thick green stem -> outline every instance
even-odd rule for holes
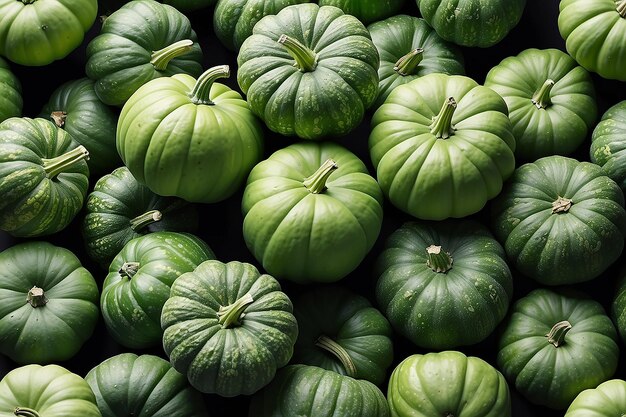
[[[16,407],[14,411],[15,416],[32,417],[40,417],[39,413],[36,411],[32,409],[23,407]]]
[[[626,18],[626,0],[618,0],[616,4],[616,9],[622,18]]]
[[[303,179],[303,184],[311,193],[316,194],[322,193],[326,188],[326,183],[329,177],[338,167],[337,163],[331,159],[326,160],[314,174],[307,178]]]
[[[137,232],[149,225],[162,219],[162,213],[158,210],[150,210],[130,220],[130,226],[133,231]]]
[[[357,371],[356,366],[347,351],[340,345],[332,339],[324,335],[318,337],[314,345],[328,352],[337,358],[341,363],[346,371],[346,375],[356,379]]]
[[[546,336],[548,338],[548,342],[555,346],[557,348],[565,343],[565,337],[567,333],[571,330],[572,326],[568,321],[562,321],[555,324],[550,331]]]
[[[544,109],[552,104],[551,100],[550,95],[551,90],[555,83],[552,79],[547,79],[540,88],[536,91],[532,97],[531,102],[539,109]]]
[[[230,70],[228,65],[219,65],[206,70],[197,80],[192,90],[189,95],[193,103],[195,104],[214,105],[210,97],[210,92],[213,84],[217,79],[224,78],[228,78],[230,75]]]
[[[453,135],[455,129],[452,124],[452,120],[457,104],[453,97],[449,97],[444,103],[438,115],[433,117],[433,121],[430,126],[432,135],[439,139],[446,139]]]
[[[164,48],[157,51],[153,51],[150,62],[157,71],[164,71],[171,60],[187,53],[193,48],[193,40],[185,39],[176,42]]]
[[[416,48],[410,52],[399,59],[396,63],[393,68],[399,75],[403,76],[414,75],[418,66],[423,58],[423,54],[424,50],[421,48]]]
[[[552,204],[552,212],[553,214],[560,213],[566,213],[570,209],[573,204],[573,200],[562,197],[559,196]]]
[[[125,262],[118,271],[118,272],[122,277],[132,279],[132,278],[138,271],[140,267],[140,263],[138,262]]]
[[[46,173],[47,177],[51,179],[55,177],[59,174],[70,168],[77,163],[83,160],[89,160],[89,153],[84,146],[81,145],[76,148],[62,155],[48,159],[42,159],[43,163],[43,167]]]
[[[219,322],[223,328],[229,328],[240,325],[240,321],[245,315],[243,312],[254,300],[251,294],[247,293],[233,303],[227,306],[220,306],[219,310],[217,313]]]
[[[427,261],[426,263],[429,268],[435,272],[440,273],[445,273],[452,268],[453,260],[450,253],[442,250],[441,246],[432,245],[426,248],[427,254]]]
[[[311,72],[315,70],[317,66],[318,57],[316,53],[296,39],[294,39],[284,34],[279,37],[277,42],[285,47],[290,55],[294,58],[296,67],[302,72]]]
[[[34,308],[41,307],[45,305],[48,301],[46,297],[43,289],[36,286],[34,286],[28,291],[26,301]]]
[[[67,113],[64,111],[55,111],[51,112],[50,116],[54,122],[57,127],[62,128],[64,127],[67,116]]]

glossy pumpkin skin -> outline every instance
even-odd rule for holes
[[[0,123],[9,118],[13,117],[17,117],[21,116],[23,104],[21,84],[19,80],[12,72],[7,62],[0,56]]]
[[[49,100],[44,106],[40,113],[41,117],[52,121],[59,127],[67,131],[77,142],[86,147],[89,152],[88,166],[92,175],[102,175],[123,164],[122,163],[115,147],[115,133],[117,122],[117,115],[107,106],[103,104],[97,96],[94,89],[94,81],[86,78],[69,81],[58,87],[52,94]]]
[[[616,291],[611,308],[612,318],[623,341],[626,341],[626,267],[622,267],[620,270],[616,288]]]
[[[503,319],[506,314],[512,296],[513,282],[511,273],[506,263],[504,250],[485,227],[473,221],[464,220],[439,223],[407,222],[389,236],[375,264],[374,275],[378,277],[376,296],[379,306],[396,330],[418,346],[433,350],[440,350],[477,343],[485,339]],[[429,255],[431,245],[440,246],[440,250],[449,255]]]
[[[371,106],[377,96],[379,56],[366,28],[356,17],[345,14],[337,7],[304,3],[283,8],[278,14],[264,17],[254,27],[253,34],[244,41],[237,57],[238,71],[237,80],[248,101],[253,112],[262,119],[271,130],[286,136],[297,136],[304,139],[317,139],[344,135],[351,131],[362,121],[366,109]],[[311,55],[304,59],[295,60],[285,45],[278,42],[282,34],[303,44]]]
[[[393,359],[392,329],[386,318],[363,297],[340,287],[322,287],[306,292],[294,301],[294,312],[299,328],[299,333],[291,363],[316,366],[358,379],[364,379],[380,386],[386,379],[386,371]]]
[[[264,16],[277,14],[279,11],[288,6],[309,2],[311,0],[219,0],[214,11],[213,20],[214,32],[222,44],[229,49],[237,52],[246,38],[252,35],[254,25]]]
[[[397,15],[372,24],[368,26],[372,39],[380,55],[380,65],[378,70],[379,80],[379,92],[374,106],[379,107],[385,100],[394,88],[430,73],[443,73],[451,75],[463,75],[465,72],[462,52],[454,45],[443,40],[428,24],[424,19],[406,15]],[[409,62],[398,65],[405,56],[418,48],[423,50],[420,55],[422,57],[411,58]]]
[[[31,364],[11,370],[0,382],[0,417],[16,417],[16,407],[36,411],[41,417],[65,417],[69,416],[94,417],[101,417],[93,392],[83,378],[58,365],[53,364],[44,366]],[[30,413],[21,415],[30,416],[34,414]]]
[[[198,214],[195,206],[177,198],[159,196],[137,181],[126,167],[120,167],[97,181],[92,192],[88,195],[85,207],[86,214],[81,226],[81,230],[88,256],[99,263],[104,269],[108,269],[110,262],[122,249],[126,243],[135,238],[158,231],[195,232],[198,226]]]
[[[279,279],[287,279],[298,283],[325,282],[334,282],[343,278],[357,267],[375,243],[381,229],[383,196],[377,183],[368,173],[365,164],[347,149],[330,142],[301,142],[279,150],[257,165],[250,174],[242,199],[242,210],[244,215],[243,234],[247,246],[266,271]],[[337,167],[334,171],[325,161],[334,160]],[[320,169],[329,176],[324,182]]]
[[[419,219],[432,220],[441,220],[451,217],[464,217],[480,211],[489,200],[500,193],[503,183],[513,172],[515,165],[514,152],[515,142],[511,129],[506,102],[496,93],[465,76],[438,74],[429,74],[394,89],[385,102],[375,113],[372,119],[372,128],[369,138],[369,149],[372,162],[377,172],[377,179],[385,195],[395,207]],[[450,102],[450,96],[456,101],[456,109]]]
[[[253,397],[249,409],[248,417],[293,417],[304,416],[327,417],[389,417],[388,405],[383,393],[373,384],[369,381],[356,379],[314,366],[302,365],[289,365],[279,371],[274,379],[268,386]]]
[[[211,82],[210,89],[206,88],[200,97],[191,93],[198,82],[189,75],[180,74],[154,80],[140,88],[123,107],[118,123],[117,134],[117,148],[125,164],[136,179],[157,194],[164,196],[176,196],[191,202],[212,203],[221,201],[231,196],[242,186],[249,172],[262,157],[263,143],[263,131],[261,125],[239,93],[222,84]],[[227,67],[208,69],[225,77],[228,73]]]
[[[98,302],[99,294],[97,284],[89,271],[82,267],[78,258],[68,250],[46,242],[30,241],[9,248],[0,253],[0,297],[3,301],[0,306],[0,352],[19,364],[34,363],[47,363],[67,360],[73,357],[92,333],[99,317]],[[35,294],[33,287],[43,290],[43,295]]]
[[[590,280],[598,276],[620,257],[623,248],[626,231],[626,213],[624,209],[624,196],[618,185],[612,180],[596,165],[560,156],[551,156],[520,166],[492,206],[492,230],[505,249],[512,266],[525,275],[545,285],[558,285],[571,284]]]
[[[590,158],[593,163],[600,165],[605,173],[619,185],[622,191],[626,192],[626,140],[625,136],[626,130],[626,101],[622,101],[614,105],[606,111],[593,131],[591,138]]]
[[[626,44],[623,40],[626,36],[626,3],[622,0],[562,0],[559,4],[558,29],[565,42],[567,52],[581,65],[588,70],[598,73],[603,78],[626,81]]]
[[[281,291],[280,284],[270,275],[260,273],[253,265],[234,261],[226,264],[213,260],[208,260],[199,265],[194,271],[183,274],[172,285],[170,298],[165,302],[161,318],[161,325],[164,330],[163,347],[173,367],[187,376],[192,386],[204,393],[213,393],[226,397],[252,394],[270,382],[274,377],[277,369],[287,364],[293,353],[293,348],[298,332],[297,322],[292,313],[293,307],[287,295]]]
[[[484,85],[493,89],[503,97],[507,104],[516,142],[515,156],[518,160],[531,161],[550,155],[570,155],[585,141],[597,118],[597,107],[595,101],[595,91],[590,74],[567,54],[557,49],[548,49],[542,50],[531,48],[523,51],[516,56],[506,58],[488,73]],[[549,79],[553,82],[552,87],[547,88]]]
[[[148,234],[129,241],[111,263],[108,274],[104,281],[100,301],[101,309],[105,324],[109,333],[117,342],[126,347],[136,349],[142,349],[161,345],[162,333],[160,318],[163,305],[169,297],[171,284],[183,273],[193,271],[198,265],[206,260],[215,258],[214,252],[201,239],[189,234],[163,231]]]
[[[0,229],[19,237],[31,237],[48,235],[58,232],[67,226],[81,209],[87,192],[89,180],[89,172],[86,160],[89,154],[84,147],[80,147],[66,131],[58,128],[51,122],[43,119],[11,118],[0,124],[0,196]]]
[[[168,361],[153,355],[138,355],[131,353],[123,353],[107,359],[89,371],[85,378],[95,395],[96,401],[102,417],[136,416],[147,417],[204,417],[208,415],[201,395],[191,387],[185,377],[172,368]]]
[[[392,417],[429,417],[452,416],[477,417],[511,417],[511,403],[509,389],[505,379],[499,371],[483,360],[477,357],[468,356],[456,351],[443,351],[438,353],[414,354],[405,359],[393,370],[388,386],[387,397]]]
[[[98,7],[98,0],[34,0],[30,1],[0,0],[0,54],[12,61],[21,65],[32,66],[43,66],[65,57],[83,42],[85,32],[89,30],[93,24],[97,15]]]
[[[88,77],[95,81],[95,92],[102,101],[109,105],[122,106],[137,89],[149,81],[161,77],[168,77],[175,74],[182,73],[198,76],[202,71],[202,52],[188,18],[174,7],[150,0],[135,0],[126,4],[107,17],[98,36],[91,40],[87,47],[87,61],[85,70]],[[160,51],[176,43],[187,39],[193,44],[177,49],[182,53],[170,59],[161,59],[156,65],[151,62],[154,57],[153,51]]]
[[[422,16],[437,32],[442,38],[460,45],[470,47],[490,47],[501,41],[520,20],[526,4],[526,0],[417,0],[417,5]]]
[[[353,15],[366,24],[386,18],[396,13],[403,5],[406,0],[383,0],[373,1],[351,0],[319,0],[319,6],[334,6],[340,8],[347,14]]]
[[[588,389],[580,393],[569,406],[564,417],[619,417],[623,416],[626,409],[626,381],[618,379],[612,379],[601,384],[595,388]]]
[[[619,353],[615,328],[601,305],[595,301],[573,293],[558,293],[545,289],[537,289],[517,301],[499,339],[497,361],[499,369],[524,397],[533,403],[543,405],[553,409],[565,409],[582,390],[595,387],[612,376],[617,367]],[[572,328],[563,335],[554,338],[558,347],[550,341],[551,337],[546,337],[557,323],[567,321]]]

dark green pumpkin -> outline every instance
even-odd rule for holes
[[[626,266],[623,266],[620,270],[617,283],[616,290],[611,309],[613,321],[623,341],[626,342]]]
[[[606,111],[593,131],[591,139],[590,157],[591,161],[601,166],[604,172],[619,185],[622,191],[626,192],[626,100],[614,105]]]
[[[153,355],[138,355],[131,353],[123,353],[107,359],[90,370],[85,378],[95,395],[96,401],[102,417],[121,417],[125,416],[142,417],[204,417],[208,415],[203,399],[200,394],[191,387],[185,377],[172,368],[168,361]]]
[[[162,338],[160,319],[163,305],[170,295],[170,288],[174,281],[183,273],[193,271],[198,265],[206,260],[215,258],[214,253],[201,239],[189,234],[163,231],[148,234],[129,241],[111,263],[108,274],[104,280],[100,302],[104,322],[110,335],[123,346],[135,349],[141,349],[160,345]]]
[[[21,84],[19,80],[10,69],[8,63],[0,56],[0,123],[11,117],[18,117],[21,115],[23,103]]]
[[[363,297],[340,287],[322,287],[303,294],[294,301],[294,314],[298,323],[299,333],[291,363],[313,365],[358,379],[365,379],[380,386],[386,379],[386,371],[393,359],[392,329],[386,318]]]
[[[433,223],[408,222],[391,234],[377,260],[374,274],[378,277],[376,296],[381,309],[397,331],[420,347],[439,350],[478,343],[487,337],[504,318],[512,296],[513,282],[511,273],[506,263],[504,250],[485,227],[473,221],[464,220]]]
[[[323,0],[319,0],[319,6],[334,6],[340,8],[347,14],[353,15],[366,24],[386,18],[399,11],[406,0]]]

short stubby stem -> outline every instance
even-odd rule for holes
[[[64,127],[67,117],[67,112],[63,111],[55,111],[51,112],[50,116],[54,122],[57,127],[62,128]]]
[[[423,58],[423,54],[424,50],[421,48],[416,48],[410,52],[399,59],[396,63],[393,68],[399,75],[404,76],[414,75],[419,65]]]
[[[303,179],[303,184],[311,193],[316,194],[322,193],[326,188],[326,183],[329,177],[338,167],[337,163],[331,159],[326,160],[314,174],[307,178]]]
[[[456,100],[452,97],[449,97],[444,103],[438,115],[434,117],[431,125],[430,126],[431,132],[437,139],[446,139],[453,135],[455,129],[452,123],[452,119],[457,106]]]
[[[619,14],[622,18],[626,18],[626,0],[618,0],[616,3],[616,9]]]
[[[118,272],[122,277],[132,279],[132,277],[136,275],[136,274],[140,268],[140,263],[138,262],[134,262],[130,261],[132,262],[125,262],[118,271]]]
[[[277,42],[285,47],[290,55],[294,58],[296,67],[302,72],[311,72],[315,70],[317,66],[318,58],[317,54],[309,48],[304,45],[299,41],[284,34],[282,34],[279,38]]]
[[[544,109],[552,104],[551,100],[550,95],[552,88],[556,83],[551,79],[547,79],[539,89],[533,95],[531,100],[534,105],[539,109]]]
[[[230,77],[230,67],[227,65],[218,65],[207,70],[198,78],[192,90],[189,94],[189,96],[194,104],[214,105],[214,104],[210,96],[211,89],[214,83],[217,79]]]
[[[149,225],[159,221],[162,219],[162,213],[158,210],[150,210],[130,220],[130,226],[133,231],[138,232]]]
[[[318,337],[314,345],[330,353],[340,361],[346,372],[346,375],[356,379],[357,373],[356,366],[347,351],[340,345],[328,336],[322,335]]]
[[[254,302],[254,300],[251,294],[247,293],[233,303],[227,306],[220,306],[219,310],[217,313],[219,323],[221,324],[223,328],[229,328],[240,325],[242,319],[245,315],[244,311],[248,306]]]
[[[14,411],[15,416],[32,417],[40,417],[39,413],[36,411],[32,409],[23,407],[16,407]]]
[[[437,273],[445,273],[449,271],[452,267],[453,259],[450,253],[442,250],[442,246],[432,245],[426,248],[427,254],[427,260],[426,264],[433,271]]]
[[[43,163],[43,167],[46,173],[47,177],[51,179],[55,177],[59,174],[70,168],[80,161],[89,159],[89,153],[84,146],[81,145],[76,148],[62,155],[48,159],[42,159]]]
[[[172,59],[187,53],[193,48],[193,40],[185,39],[176,42],[164,48],[157,51],[153,51],[150,62],[156,70],[161,71],[165,70]]]
[[[565,343],[565,337],[567,333],[571,330],[572,326],[568,321],[560,321],[553,326],[549,333],[545,335],[548,339],[548,342],[553,345],[557,348]]]
[[[573,204],[574,204],[572,200],[567,198],[561,197],[559,196],[552,204],[552,214],[563,213],[567,213]]]
[[[44,289],[34,286],[28,291],[26,301],[34,308],[45,306],[47,304],[48,300],[45,295]]]

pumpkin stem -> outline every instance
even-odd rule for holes
[[[616,5],[616,9],[622,18],[626,18],[626,0],[618,0]]]
[[[137,274],[139,267],[140,269],[140,263],[138,262],[125,262],[118,271],[118,272],[122,277],[132,279],[133,276]]]
[[[57,127],[62,128],[64,127],[67,116],[67,112],[63,111],[52,111],[50,115],[51,118],[54,122]]]
[[[453,260],[450,253],[442,250],[441,246],[432,245],[426,248],[427,254],[427,260],[426,265],[430,268],[435,272],[440,273],[445,273],[452,268]]]
[[[324,350],[335,356],[341,363],[346,371],[346,375],[356,379],[357,371],[356,366],[347,351],[340,345],[328,336],[322,335],[318,337],[314,345]]]
[[[559,196],[552,204],[552,214],[561,213],[566,213],[571,207],[573,203],[574,202],[570,199],[565,198]]]
[[[407,54],[400,58],[395,64],[393,68],[399,75],[403,76],[414,75],[417,68],[423,58],[424,49],[420,48],[416,48],[411,51]]]
[[[207,70],[198,78],[192,90],[189,95],[194,104],[214,105],[214,104],[210,97],[210,92],[214,82],[220,78],[226,78],[230,77],[230,70],[228,65],[218,65]]]
[[[27,295],[26,301],[34,308],[41,307],[45,305],[48,301],[46,297],[43,289],[36,286],[33,286],[29,291]]]
[[[431,132],[434,135],[439,139],[446,139],[453,135],[455,129],[452,123],[452,118],[457,105],[456,101],[453,97],[449,97],[444,103],[438,115],[433,118],[430,126]]]
[[[193,48],[193,40],[185,39],[176,42],[160,50],[152,52],[150,63],[153,65],[156,70],[161,71],[165,70],[172,59],[187,53]]]
[[[534,105],[539,109],[544,109],[552,104],[550,97],[551,88],[555,85],[555,81],[551,79],[547,79],[539,89],[533,95],[531,100]]]
[[[224,307],[221,305],[217,313],[218,319],[223,328],[229,328],[240,325],[240,320],[246,315],[243,312],[249,304],[253,303],[254,299],[250,293],[247,293],[232,304]]]
[[[147,226],[162,219],[162,213],[158,210],[150,210],[130,220],[130,226],[133,231],[137,232]]]
[[[331,159],[326,160],[314,174],[307,178],[303,179],[303,184],[311,193],[316,194],[321,193],[326,190],[326,183],[329,177],[338,167],[337,163]]]
[[[72,166],[80,161],[89,159],[89,153],[85,147],[80,144],[78,147],[62,155],[48,159],[43,158],[43,167],[48,178],[52,179]]]
[[[17,406],[14,410],[14,414],[17,416],[32,417],[40,417],[37,411],[34,410],[29,408],[21,407]]]
[[[282,33],[277,42],[285,47],[290,55],[294,58],[295,62],[294,66],[298,68],[302,72],[311,72],[315,70],[317,66],[318,57],[316,53],[296,39],[290,37]]]
[[[565,335],[571,330],[572,326],[568,321],[560,321],[553,326],[549,333],[545,335],[548,339],[548,342],[552,344],[557,348],[565,343]]]

